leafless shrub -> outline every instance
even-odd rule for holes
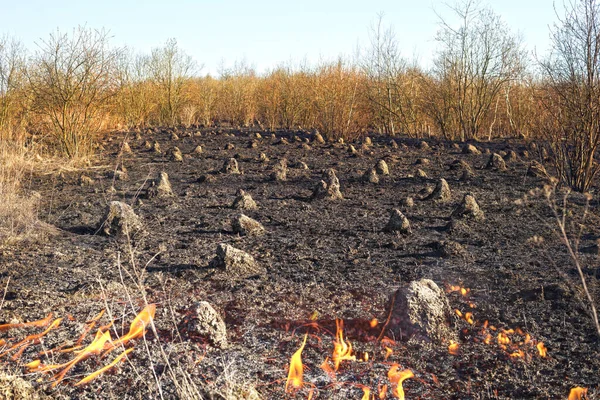
[[[110,49],[108,32],[101,30],[92,30],[85,27],[77,27],[70,35],[57,32],[50,35],[49,39],[40,43],[28,72],[28,79],[33,111],[42,117],[42,128],[51,132],[66,155],[71,158],[86,156],[91,153],[95,135],[100,129],[109,104],[108,100],[114,94],[115,84],[115,62],[119,51]]]
[[[599,168],[594,158],[600,142],[600,6],[596,0],[573,0],[565,5],[565,16],[554,26],[551,37],[553,49],[547,60],[540,64],[547,80],[547,87],[543,104],[547,108],[549,119],[539,126],[546,138],[551,149],[555,166],[561,180],[575,190],[585,192],[589,189]]]

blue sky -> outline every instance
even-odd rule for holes
[[[423,66],[430,62],[435,46],[434,39],[439,20],[437,14],[450,15],[445,1],[435,0],[306,0],[302,1],[268,0],[195,1],[187,0],[153,1],[109,0],[98,1],[76,0],[0,0],[0,33],[20,38],[29,49],[34,49],[36,43],[58,28],[66,32],[79,25],[108,29],[113,37],[112,42],[116,45],[128,45],[143,53],[161,45],[169,38],[176,38],[179,45],[199,63],[204,66],[202,72],[215,74],[221,65],[230,66],[237,60],[244,60],[261,72],[284,62],[305,60],[311,63],[354,54],[358,46],[368,46],[369,27],[381,12],[385,13],[384,23],[393,26],[403,55],[411,59],[416,56]],[[543,54],[548,46],[548,26],[556,20],[552,0],[483,0],[482,4],[489,5],[516,32],[520,32],[529,50],[537,49],[538,54]]]

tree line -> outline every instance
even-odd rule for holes
[[[267,130],[286,129],[317,130],[330,139],[354,139],[369,132],[417,137],[435,136],[450,140],[489,140],[500,137],[544,138],[562,180],[576,189],[586,191],[598,169],[594,158],[600,139],[600,94],[598,84],[600,69],[600,9],[596,0],[572,0],[564,6],[564,13],[549,31],[553,50],[541,59],[534,58],[526,50],[521,41],[492,9],[481,6],[476,0],[463,0],[449,8],[447,18],[442,18],[435,39],[438,45],[431,66],[426,69],[402,56],[393,28],[386,26],[381,16],[371,28],[370,43],[358,56],[312,65],[281,65],[261,74],[242,62],[221,71],[217,77],[202,74],[195,61],[171,39],[148,54],[139,54],[130,49],[112,47],[108,31],[79,27],[68,33],[56,31],[30,52],[15,38],[0,37],[0,140],[9,140],[34,138],[43,139],[68,156],[73,158],[90,155],[98,132],[111,129],[130,129],[154,126],[212,126],[222,124],[243,127],[254,126]]]

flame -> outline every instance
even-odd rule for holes
[[[513,358],[523,358],[525,357],[525,353],[522,350],[518,350],[510,354],[510,357]]]
[[[499,345],[505,345],[510,344],[511,340],[510,339],[506,334],[505,332],[499,332],[498,335],[497,340]]]
[[[288,376],[285,388],[285,393],[291,393],[293,389],[291,388],[299,389],[303,386],[303,367],[301,358],[302,352],[305,346],[307,339],[307,335],[306,333],[301,346],[292,356],[291,358]]]
[[[112,368],[124,358],[128,354],[134,350],[134,348],[129,348],[122,353],[114,359],[111,363],[100,369],[92,373],[86,377],[75,384],[75,386],[79,386],[88,383],[95,378],[108,370]]]
[[[387,395],[387,392],[388,388],[387,384],[382,385],[384,386],[378,386],[378,390],[379,394],[378,395],[380,399],[381,400],[385,399]]]
[[[30,322],[22,323],[10,324],[6,324],[0,325],[0,332],[8,330],[17,328],[34,327],[45,327],[51,322],[53,314],[51,312],[46,318],[39,320]]]
[[[24,339],[17,343],[7,350],[0,355],[1,357],[14,350],[19,349],[11,358],[13,361],[17,360],[28,347],[32,344],[37,343],[40,339],[48,334],[52,330],[56,328],[61,324],[62,318],[60,318],[53,321],[42,333],[29,335]],[[34,326],[33,324],[29,326]]]
[[[491,344],[492,338],[491,334],[487,334],[486,338],[484,339],[484,343],[488,345]]]
[[[56,381],[52,384],[52,388],[58,385],[64,378],[68,371],[74,367],[78,363],[94,355],[100,354],[103,350],[107,342],[110,342],[111,339],[109,330],[103,333],[99,330],[97,333],[95,338],[92,343],[82,350],[76,352],[77,356],[67,363],[57,366],[53,366],[53,369],[63,368],[62,371],[55,376]]]
[[[531,337],[530,334],[526,334],[525,337],[523,344],[527,344],[531,341]]]
[[[369,400],[371,399],[370,392],[371,392],[370,388],[366,387],[363,387],[363,398],[362,396],[361,400]]]
[[[451,340],[449,345],[448,348],[449,353],[453,355],[458,355],[459,353],[459,344]]]
[[[329,357],[326,357],[326,358],[322,364],[320,366],[323,371],[329,376],[332,381],[335,381],[336,377],[335,371],[329,366]]]
[[[572,388],[569,395],[568,400],[582,400],[582,399],[587,397],[587,393],[588,389],[587,388],[575,387],[576,388]]]
[[[384,361],[385,359],[386,361],[393,352],[393,350],[391,348],[387,347],[385,347],[386,351],[386,353],[384,357]]]
[[[458,285],[449,285],[448,287],[447,285],[446,293],[456,292],[460,292],[462,296],[466,296],[470,291],[470,289],[469,288],[465,288]]]
[[[373,318],[370,322],[370,324],[369,322],[371,328],[375,328],[378,324],[379,323],[377,319],[375,318]]]
[[[413,371],[407,369],[402,371],[398,371],[399,365],[394,363],[388,372],[388,377],[391,383],[396,386],[392,390],[392,394],[396,397],[402,400],[405,398],[402,383],[405,380],[414,377]]]
[[[473,318],[473,314],[470,312],[466,312],[464,316],[465,322],[466,320],[469,324],[473,324],[474,322]]]
[[[118,346],[127,344],[131,340],[139,338],[145,335],[145,331],[146,327],[150,325],[155,316],[156,306],[155,304],[149,304],[135,317],[130,326],[129,332],[124,336],[113,342],[107,344],[105,349],[107,352],[106,354],[111,351]]]
[[[336,318],[336,326],[337,330],[336,334],[336,338],[334,341],[334,348],[333,352],[332,359],[334,363],[334,367],[335,371],[337,371],[342,360],[356,361],[356,357],[352,355],[352,346],[350,342],[344,340],[343,333],[343,321]]]
[[[544,344],[543,342],[539,342],[536,347],[537,347],[539,354],[542,358],[546,358],[547,354],[547,349]]]

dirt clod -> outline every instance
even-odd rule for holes
[[[486,169],[491,169],[499,171],[505,171],[507,168],[504,160],[499,154],[495,153],[493,153],[490,157],[486,166]]]
[[[228,343],[226,327],[225,323],[222,318],[212,305],[206,301],[195,303],[191,310],[191,314],[184,319],[183,324],[187,332],[192,335],[206,338],[211,344],[218,348],[224,349],[228,347]]]
[[[375,168],[376,172],[381,175],[389,175],[389,169],[387,163],[386,164],[385,160],[379,160],[376,165]]]
[[[481,221],[485,219],[484,213],[480,208],[475,198],[471,193],[467,193],[457,208],[453,212],[451,216],[454,218],[471,218],[477,221]]]
[[[167,172],[162,171],[155,179],[150,182],[150,186],[147,191],[147,198],[154,198],[156,197],[161,198],[174,196]]]
[[[316,186],[313,191],[312,198],[314,200],[321,200],[325,199],[330,200],[339,200],[344,198],[340,190],[340,185],[339,180],[335,173],[334,169],[327,169],[323,174],[323,178]]]
[[[425,341],[432,341],[438,344],[446,343],[452,340],[457,340],[457,334],[454,330],[455,319],[444,291],[434,282],[428,279],[423,279],[416,281],[412,281],[408,286],[398,289],[392,297],[388,307],[391,311],[389,324],[386,328],[397,338],[403,340],[415,339]]]
[[[231,158],[227,160],[226,159],[221,170],[222,173],[229,174],[240,174],[240,172],[237,160],[235,158]]]
[[[253,199],[251,195],[246,193],[243,189],[238,189],[237,196],[234,201],[231,207],[235,209],[254,210],[258,208],[256,203]]]
[[[253,236],[257,236],[261,235],[265,233],[265,229],[262,224],[255,220],[243,214],[241,214],[235,217],[234,217],[231,223],[233,232],[242,235]]]
[[[467,144],[462,147],[462,152],[463,154],[480,155],[481,153],[481,151],[477,149],[478,148],[471,144]]]
[[[287,160],[284,158],[277,163],[276,163],[270,176],[271,180],[276,181],[285,181],[287,178]]]
[[[101,221],[99,231],[100,231],[107,236],[133,235],[141,230],[142,230],[142,224],[140,219],[129,205],[125,203],[117,201],[111,201],[108,205]]]
[[[371,168],[366,171],[362,177],[362,181],[374,184],[378,184],[379,182],[379,178],[375,168]]]
[[[253,256],[228,244],[222,243],[218,245],[215,258],[210,263],[210,267],[215,268],[223,268],[229,278],[237,279],[241,279],[256,275],[261,275],[265,273],[265,271],[255,260]]]
[[[408,219],[400,210],[396,209],[392,209],[390,212],[390,217],[388,222],[384,229],[385,232],[398,232],[402,234],[411,234],[411,228],[410,223]]]
[[[440,178],[437,183],[435,188],[424,200],[433,200],[439,202],[446,202],[451,200],[451,191],[449,186],[447,182],[444,178]]]

